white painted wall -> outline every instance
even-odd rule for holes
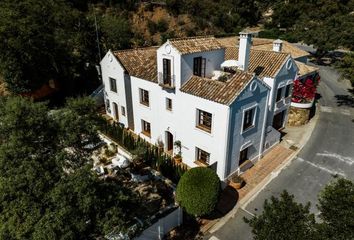
[[[126,96],[125,94],[126,90],[124,82],[124,69],[117,59],[116,59],[111,51],[108,51],[104,57],[101,62],[102,78],[105,91],[105,99],[108,98],[110,103],[111,114],[107,112],[107,114],[114,118],[114,113],[113,102],[118,103],[119,122],[123,123],[126,127],[128,125],[127,112],[128,111],[126,101]],[[110,86],[109,77],[116,79],[117,87],[117,93],[110,91]],[[122,116],[121,106],[124,106],[126,109],[126,116]]]
[[[267,78],[262,79],[271,87],[271,92],[260,80],[255,80],[258,89],[252,92],[248,85],[231,107],[181,92],[179,89],[182,84],[190,78],[193,72],[193,58],[201,56],[207,59],[206,74],[210,76],[213,71],[220,69],[220,65],[224,60],[224,49],[196,54],[181,55],[171,46],[166,48],[167,42],[157,50],[157,64],[158,72],[162,72],[162,58],[171,58],[171,73],[176,76],[176,88],[173,90],[161,88],[157,83],[131,76],[127,78],[123,68],[114,56],[111,60],[112,53],[108,52],[101,62],[103,82],[112,108],[112,101],[116,102],[119,107],[125,106],[128,117],[128,111],[132,111],[134,126],[134,132],[153,144],[160,140],[166,144],[166,131],[173,133],[174,141],[180,140],[182,144],[182,153],[183,161],[191,167],[195,167],[196,153],[196,147],[210,153],[210,165],[217,163],[217,172],[220,178],[224,179],[232,172],[237,170],[240,148],[251,141],[253,147],[250,157],[255,159],[259,155],[263,131],[263,123],[268,104],[270,107],[274,106],[276,88],[281,85],[293,81],[296,75],[295,62],[290,69],[282,68],[275,79]],[[254,128],[244,133],[241,133],[243,114],[244,109],[257,104],[256,123]],[[197,116],[197,109],[212,113],[212,128],[211,133],[196,128]],[[149,107],[140,104],[140,88],[149,91]],[[151,138],[141,134],[142,128],[141,119],[149,122],[151,126]],[[117,80],[118,93],[110,92],[109,87],[109,76]],[[125,92],[131,88],[131,99],[132,105],[130,109],[127,108],[127,98]],[[172,102],[172,111],[166,110],[166,98],[170,98]],[[127,117],[121,116],[121,110],[119,121],[127,126]],[[267,95],[269,91],[270,101],[267,103]],[[271,120],[275,113],[271,111]],[[126,86],[128,80],[131,87]],[[124,85],[124,76],[126,80]],[[113,116],[113,112],[109,115]]]

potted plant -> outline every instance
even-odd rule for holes
[[[177,140],[179,141],[175,141],[174,144],[174,145],[177,149],[177,153],[174,157],[174,158],[177,163],[181,163],[182,161],[181,150],[182,144],[181,146],[181,141]]]
[[[240,189],[244,186],[245,182],[245,181],[242,177],[238,175],[235,175],[231,177],[230,185],[234,187],[236,189]]]

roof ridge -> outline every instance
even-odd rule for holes
[[[140,50],[147,50],[159,48],[161,46],[148,46],[146,47],[140,47],[127,49],[117,50],[111,51],[114,53],[126,52]]]
[[[278,52],[271,50],[254,49],[251,48],[250,51],[262,52],[266,52],[282,55],[290,55],[290,53],[286,52]]]
[[[211,38],[215,39],[215,36],[211,35],[201,35],[199,36],[186,37],[174,38],[169,39],[167,40],[171,42],[176,41],[191,40],[198,39],[209,38],[213,39]]]

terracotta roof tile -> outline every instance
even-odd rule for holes
[[[298,61],[295,61],[296,64],[299,70],[298,74],[300,77],[314,72],[319,71],[319,68],[308,65]]]
[[[272,51],[266,51],[254,50],[250,49],[250,58],[249,63],[248,72],[256,73],[257,76],[261,77],[275,77],[275,76],[281,67],[285,62],[285,61],[290,55],[286,53],[280,53]],[[227,47],[225,50],[225,60],[232,60],[230,59],[238,60],[238,47]]]
[[[127,50],[115,51],[114,54],[118,59],[131,76],[133,76],[150,81],[157,82],[157,55],[156,51],[159,47],[149,47],[147,48],[131,49]]]
[[[230,105],[253,78],[253,75],[251,74],[239,71],[233,75],[230,79],[224,82],[217,80],[213,80],[193,75],[180,89],[183,92],[216,102],[221,104]]]
[[[181,54],[189,54],[199,52],[209,51],[221,49],[224,47],[213,37],[208,36],[210,37],[200,37],[184,38],[170,39],[169,41],[173,47],[174,46],[180,53]]]
[[[309,55],[309,53],[297,47],[286,41],[282,40],[283,44],[282,48],[282,52],[287,53],[289,53],[294,59],[297,58],[307,56]],[[258,38],[252,38],[252,46],[251,48],[255,50],[259,50],[272,51],[273,49],[273,43],[274,39]],[[239,42],[239,38],[235,36],[231,36],[233,37],[216,38],[222,46],[227,47],[234,47],[238,46]]]

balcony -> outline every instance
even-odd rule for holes
[[[162,88],[169,89],[175,89],[175,75],[168,75],[164,74],[161,72],[159,72],[158,75],[158,83]]]
[[[289,106],[291,103],[291,96],[288,96],[288,97],[280,99],[277,103],[276,101],[275,107],[275,111],[282,109],[286,107],[290,107]]]
[[[285,105],[290,105],[291,103],[292,96],[291,95],[289,96],[284,99]]]

